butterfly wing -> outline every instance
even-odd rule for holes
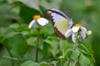
[[[54,24],[55,31],[58,36],[59,34],[59,38],[60,37],[63,39],[65,39],[65,36],[64,35],[66,31],[67,30],[72,27],[73,23],[72,19],[64,14],[64,13],[59,10],[55,9],[49,9],[48,12],[51,16],[53,20]]]

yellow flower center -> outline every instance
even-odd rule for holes
[[[40,15],[36,15],[32,17],[36,20],[37,20],[41,18],[41,16]]]
[[[81,25],[82,24],[77,23],[79,24],[75,24],[75,27],[79,27],[80,29]]]

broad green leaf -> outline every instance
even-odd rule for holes
[[[3,4],[1,5],[0,6],[0,14],[1,14],[0,18],[1,20],[6,19],[16,19],[18,15],[17,14],[13,12],[11,8],[12,8],[12,6],[8,4]],[[4,8],[5,8],[5,9],[4,10]]]
[[[15,32],[9,31],[11,32],[8,32],[4,38],[5,39],[9,39],[13,37],[14,37],[14,36],[19,34],[19,32]]]
[[[30,60],[28,60],[24,62],[20,65],[23,66],[39,66],[38,63],[36,63]]]
[[[47,2],[46,0],[41,0],[40,3],[41,1],[40,5],[45,8],[47,9],[50,8],[55,8],[59,9],[62,2],[62,0],[56,0],[58,1],[54,0],[51,0],[51,2]]]
[[[29,23],[34,19],[32,18],[36,15],[41,15],[40,11],[39,11],[35,9],[33,9],[23,4],[20,6],[20,15],[22,19],[23,19],[25,23]],[[23,1],[24,1],[25,0],[23,0]],[[28,4],[29,4],[29,3],[28,2]]]
[[[9,3],[20,2],[21,2],[29,7],[31,7],[31,8],[39,10],[39,0],[8,0]]]
[[[89,58],[82,54],[81,53],[79,60],[80,66],[90,66],[91,62],[90,62]]]
[[[11,36],[5,39],[4,45],[10,52],[13,56],[15,56],[20,57],[24,55],[28,47],[26,42],[24,38],[21,34],[17,34],[13,36]]]

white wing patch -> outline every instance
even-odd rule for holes
[[[51,13],[51,15],[53,19],[54,22],[58,22],[64,19],[64,20],[66,19],[62,16],[56,13]]]

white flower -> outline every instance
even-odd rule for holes
[[[42,26],[44,26],[49,23],[47,19],[43,18],[41,18],[36,21]]]
[[[91,32],[92,31],[87,31],[87,29],[79,24],[75,24],[75,26],[74,26],[65,32],[65,37],[67,38],[72,35],[72,41],[75,43],[77,40],[78,34],[83,38],[81,39],[85,39],[88,33],[89,35]]]
[[[28,27],[31,28],[34,26],[35,22],[37,22],[42,26],[44,26],[48,24],[50,22],[45,18],[44,18],[39,15],[35,15],[34,18],[30,23]]]
[[[74,32],[78,32],[78,31],[80,27],[74,27],[76,26],[72,27],[72,31]]]

